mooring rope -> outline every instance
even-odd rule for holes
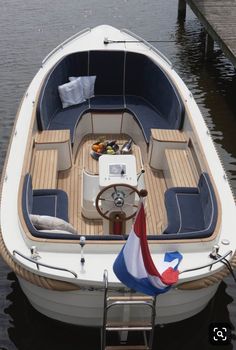
[[[1,229],[0,231],[0,253],[2,257],[5,262],[16,274],[18,276],[33,284],[37,285],[39,287],[57,291],[72,291],[82,289],[80,286],[72,283],[49,278],[35,274],[28,270],[24,268],[15,261],[14,261],[12,256],[7,249],[3,239]],[[220,271],[215,273],[207,277],[183,283],[176,286],[179,290],[195,290],[209,287],[210,286],[223,280],[230,273],[229,268],[225,267]],[[6,162],[4,165],[0,186],[0,200],[1,198],[4,178]],[[236,266],[236,251],[230,262],[231,267],[234,269]],[[96,288],[92,288],[90,289],[96,290]]]
[[[0,253],[2,257],[5,262],[16,274],[18,276],[26,280],[27,281],[36,285],[39,287],[58,291],[70,291],[80,289],[79,286],[68,282],[57,280],[56,280],[35,274],[30,271],[27,270],[13,260],[12,256],[8,251],[3,240],[2,233],[0,230]]]
[[[213,284],[221,282],[224,278],[230,274],[229,268],[225,267],[222,270],[211,275],[203,278],[187,282],[177,285],[177,288],[181,290],[195,290],[199,289],[206,288],[213,285]],[[236,266],[236,252],[235,252],[232,258],[229,262],[233,270]]]
[[[59,291],[68,291],[79,290],[80,286],[72,283],[49,278],[35,274],[27,270],[13,260],[12,255],[8,251],[3,240],[2,233],[0,229],[0,253],[2,257],[5,262],[16,274],[18,276],[24,279],[29,282],[34,284],[42,288]],[[221,271],[215,273],[207,277],[187,282],[177,285],[177,288],[181,290],[195,290],[199,289],[206,288],[214,284],[222,281],[230,272],[228,268],[224,267]],[[234,268],[236,267],[236,252],[232,258],[230,262],[231,267]]]

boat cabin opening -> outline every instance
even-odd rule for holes
[[[33,237],[49,239],[79,240],[81,236],[86,236],[87,240],[122,240],[128,237],[138,207],[141,190],[146,190],[148,194],[145,201],[148,240],[197,239],[207,238],[214,234],[218,218],[217,198],[207,166],[177,88],[163,68],[146,55],[132,52],[103,50],[95,51],[77,52],[64,57],[50,70],[42,86],[37,103],[34,132],[31,136],[32,144],[29,154],[28,166],[25,170],[21,199],[23,218],[28,231]],[[63,103],[60,93],[60,87],[83,77],[87,79],[93,77],[93,90],[79,103],[63,108]],[[129,142],[130,147],[128,151],[123,151]]]

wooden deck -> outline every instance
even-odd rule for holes
[[[98,161],[92,158],[90,154],[92,145],[99,137],[99,135],[88,135],[83,139],[70,169],[62,171],[57,171],[58,150],[54,149],[49,150],[45,149],[40,150],[36,149],[34,153],[31,170],[33,181],[33,188],[56,188],[64,190],[68,194],[69,204],[69,221],[74,226],[78,233],[86,235],[103,235],[103,228],[102,219],[87,219],[83,217],[81,208],[82,196],[82,175],[84,170],[94,175],[98,175],[99,172]],[[167,188],[174,186],[179,186],[196,187],[199,176],[194,158],[193,158],[190,146],[183,149],[166,149],[164,153],[166,160],[167,167],[162,170],[153,169],[149,164],[143,162],[141,151],[138,145],[133,144],[132,148],[132,152],[136,159],[137,171],[138,175],[142,169],[145,169],[144,178],[145,187],[148,193],[145,203],[147,230],[147,235],[158,235],[163,232],[167,224],[167,220],[164,199],[164,195]],[[174,139],[182,143],[185,141],[185,136],[179,133],[157,132],[154,129],[155,137],[170,141]],[[109,139],[116,139],[120,146],[124,144],[130,137],[126,135],[102,135]],[[147,155],[145,155],[144,159],[148,159]]]
[[[165,180],[163,172],[159,170],[155,170],[146,165],[145,168],[145,185],[148,192],[148,195],[146,200],[146,204],[145,208],[146,212],[147,234],[160,234],[164,230],[166,223],[166,211],[164,201],[164,193],[167,189]]]
[[[220,47],[226,56],[232,63],[236,68],[236,0],[186,0],[187,4],[191,7],[192,10],[201,22],[212,39],[217,42]],[[180,3],[183,10],[183,0],[181,0]]]
[[[82,192],[81,187],[82,171],[84,168],[95,174],[98,173],[98,162],[89,155],[91,145],[98,136],[91,135],[86,137],[80,147],[73,165],[71,169],[66,171],[62,171],[58,173],[58,188],[67,192],[69,199],[69,219],[71,224],[80,232],[86,235],[102,235],[103,233],[102,220],[93,220],[84,218],[81,213],[81,196]],[[164,202],[164,194],[166,187],[163,172],[161,171],[152,170],[148,165],[145,165],[145,184],[149,194],[146,201],[147,229],[147,234],[160,234],[165,226],[166,216]],[[137,171],[141,170],[142,166],[142,161],[140,149],[137,145],[133,145],[133,149],[137,162]],[[118,143],[123,143],[128,138],[125,135],[121,136],[119,135]],[[109,135],[108,139],[115,139],[114,135]]]
[[[48,150],[35,150],[34,156],[34,160],[31,171],[32,177],[32,183],[33,189],[56,189],[57,179],[58,150],[54,149]]]
[[[169,179],[165,179],[167,180],[168,187],[197,187],[199,176],[190,151],[189,149],[165,149],[165,155],[168,166]]]

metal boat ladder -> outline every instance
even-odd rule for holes
[[[128,296],[108,296],[108,275],[106,269],[104,272],[104,282],[105,286],[104,295],[104,300],[103,323],[101,337],[101,350],[152,350],[154,334],[155,325],[156,307],[156,297],[141,295],[137,295],[131,292]],[[149,318],[142,321],[133,320],[129,321],[130,320],[110,321],[109,318],[109,311],[114,308],[123,308],[128,306],[129,308],[136,307],[141,307],[141,311],[144,311],[144,309],[148,309]],[[107,336],[108,332],[119,332],[122,336],[122,333],[126,333],[125,340],[127,340],[128,333],[129,331],[143,332],[143,345],[127,345],[126,341],[122,341],[119,345],[107,345]]]

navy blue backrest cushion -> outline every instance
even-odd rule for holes
[[[31,212],[32,214],[33,200],[32,179],[30,174],[26,174],[24,180],[22,192],[22,209],[25,222],[30,232],[33,234],[37,233],[36,229],[34,227],[31,222],[29,214],[30,216]]]
[[[127,52],[126,59],[125,74],[125,95],[135,95],[143,97],[155,107],[157,111],[161,114],[163,118],[167,119],[171,128],[181,128],[184,110],[182,103],[175,88],[164,72],[149,58],[143,55],[135,53]]]
[[[183,116],[184,110],[183,105],[175,88],[165,73],[149,58],[141,54],[119,51],[86,51],[84,52],[74,53],[66,56],[53,67],[46,78],[41,91],[37,108],[37,119],[39,130],[47,129],[56,113],[62,109],[62,106],[58,91],[58,86],[68,82],[69,76],[79,76],[96,75],[95,90],[95,95],[134,95],[146,99],[168,123],[170,128],[177,129],[182,127]]]
[[[50,123],[50,121],[58,110],[62,109],[62,106],[58,91],[58,86],[63,84],[69,82],[68,78],[71,76],[75,76],[88,75],[88,52],[80,52],[75,54],[71,54],[65,57],[55,65],[49,73],[45,81],[39,98],[39,102],[37,108],[37,118],[38,126],[40,130],[47,129]]]
[[[25,177],[25,191],[26,209],[30,215],[32,213],[33,203],[33,197],[32,180],[31,175],[27,174]]]
[[[93,76],[94,75],[96,76],[95,87],[95,95],[123,95],[124,66],[124,52],[120,51],[89,51],[89,75]]]
[[[144,74],[144,70],[145,64],[147,60],[143,55],[128,52],[126,53],[125,64],[125,95],[145,96],[144,95],[145,91],[144,82],[145,77]]]
[[[206,228],[210,228],[213,224],[214,227],[216,225],[217,215],[217,204],[215,196],[213,187],[210,180],[209,175],[206,173],[202,173],[200,177],[198,185],[201,203],[204,217],[205,225]]]

